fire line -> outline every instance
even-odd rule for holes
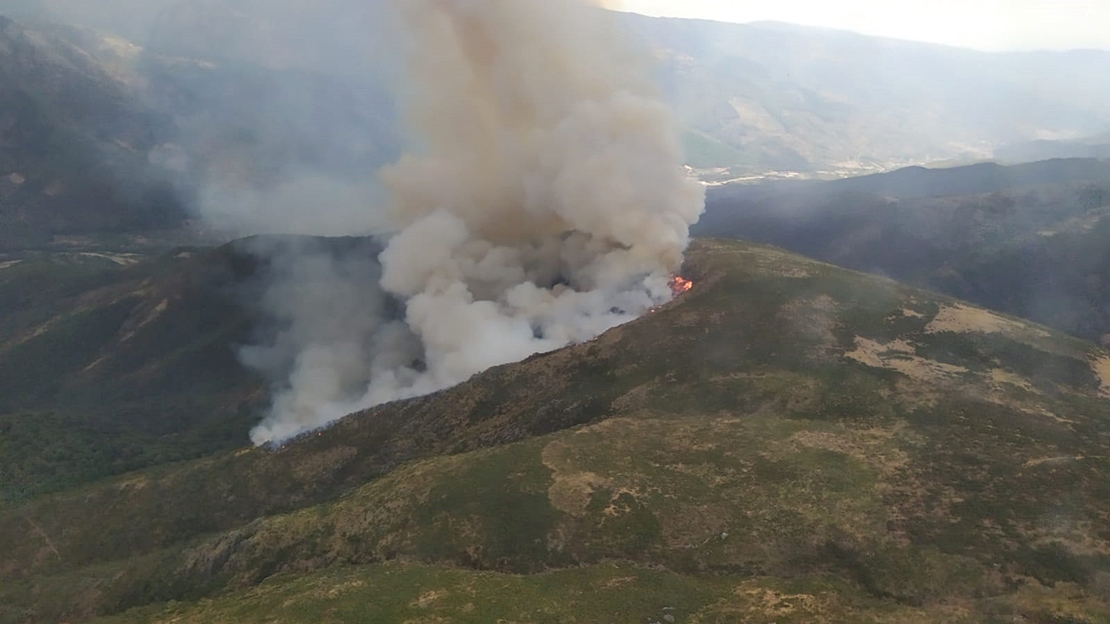
[[[670,277],[669,284],[673,295],[677,296],[690,290],[694,285],[692,281],[677,275]]]

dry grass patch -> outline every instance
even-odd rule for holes
[[[967,368],[922,358],[916,355],[914,347],[904,340],[895,340],[889,343],[884,343],[856,336],[856,350],[845,353],[845,357],[875,368],[884,368],[897,371],[917,381],[930,382],[944,381],[969,372]]]
[[[1093,370],[1100,380],[1101,384],[1101,391],[1103,395],[1110,397],[1110,356],[1102,356],[1094,359],[1092,363]]]
[[[585,515],[593,493],[598,487],[605,487],[610,483],[609,479],[588,471],[579,471],[569,453],[573,448],[570,440],[558,439],[544,447],[541,455],[543,464],[552,471],[553,482],[548,491],[549,500],[554,508],[575,517],[581,517]]]
[[[1000,369],[994,369],[990,371],[990,380],[997,386],[1002,386],[1007,385],[1014,386],[1031,393],[1038,394],[1042,393],[1035,388],[1029,380],[1021,376],[1011,372]]]
[[[934,318],[926,327],[926,333],[952,332],[957,333],[977,332],[982,333],[1002,333],[1008,335],[1021,335],[1031,333],[1037,337],[1046,338],[1051,337],[1050,333],[1042,329],[1032,327],[1028,324],[1009,319],[983,309],[971,307],[961,304],[955,304],[942,307]]]

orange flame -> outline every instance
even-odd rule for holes
[[[677,296],[690,290],[694,285],[692,281],[677,275],[670,277],[669,284],[674,296]]]

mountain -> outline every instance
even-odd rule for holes
[[[389,50],[372,36],[382,34],[376,23],[382,19],[382,1],[322,0],[314,3],[310,11],[300,3],[251,0],[111,0],[93,5],[79,0],[0,0],[0,12],[20,20],[68,24],[80,28],[121,37],[148,51],[161,55],[251,65],[273,69],[292,69],[330,73],[348,73],[353,68],[368,69],[362,58],[371,54],[387,54]]]
[[[1110,178],[1110,161],[1069,159],[1006,167],[990,163],[949,169],[910,168],[889,173],[834,181],[725,186],[710,191],[706,214],[694,229],[699,235],[732,236],[774,244],[839,265],[877,273],[1035,321],[1081,337],[1110,344]]]
[[[1110,617],[1107,458],[1110,454],[1110,351],[1052,330],[911,287],[750,243],[698,240],[683,271],[695,287],[668,305],[587,343],[487,371],[451,390],[371,409],[276,450],[239,449],[152,468],[0,508],[0,621],[80,621],[99,614],[111,621],[549,621],[742,621],[1097,622]]]
[[[689,162],[706,179],[718,180],[774,173],[826,177],[880,171],[911,164],[982,160],[1031,141],[1072,141],[1110,131],[1110,51],[990,53],[777,23],[736,24],[619,14],[613,20],[655,53],[662,90],[682,120]],[[190,0],[113,0],[92,5],[76,0],[0,0],[0,12],[38,23],[59,23],[133,45],[132,72],[145,76],[140,60],[159,59],[158,76],[186,73],[218,74],[221,78],[182,77],[210,118],[178,133],[187,137],[197,129],[216,129],[209,138],[262,137],[273,147],[304,143],[325,154],[330,140],[306,138],[337,126],[328,120],[341,119],[351,135],[326,135],[346,151],[356,137],[358,148],[326,163],[379,164],[397,153],[396,114],[385,89],[397,77],[398,47],[383,3],[328,0],[309,11],[289,2]],[[154,110],[174,116],[173,99],[162,98]],[[260,125],[249,111],[265,111],[275,123]],[[1068,152],[1055,155],[1080,156],[1097,154]],[[304,82],[306,73],[318,82]]]
[[[994,158],[1004,162],[1029,162],[1052,159],[1067,158],[1087,158],[1110,159],[1110,133],[1104,133],[1099,135],[1076,140],[1039,140],[1002,146],[994,151]]]
[[[771,171],[858,173],[951,159],[982,160],[1000,145],[1045,138],[1078,138],[1110,129],[1110,52],[1089,51],[1014,53],[989,53],[778,23],[726,24],[713,22],[632,16],[628,22],[661,54],[663,83],[686,126],[695,134],[690,155],[696,167],[731,166],[731,176]]]
[[[0,247],[31,247],[48,242],[55,236],[121,231],[153,230],[177,224],[186,216],[169,180],[157,173],[146,158],[166,126],[164,116],[135,100],[111,66],[111,57],[81,44],[79,34],[62,26],[31,30],[0,15],[0,81],[6,86],[0,93]]]

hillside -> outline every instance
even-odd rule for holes
[[[0,509],[0,621],[78,621],[96,614],[117,616],[112,621],[492,621],[654,621],[1097,622],[1110,617],[1107,459],[1110,455],[1110,352],[1030,323],[984,311],[948,298],[757,245],[701,239],[693,246],[684,272],[696,286],[671,304],[588,343],[493,369],[460,386],[423,398],[380,406],[278,450],[244,449],[162,466]]]
[[[137,101],[114,72],[110,55],[89,52],[76,32],[63,27],[29,29],[0,15],[0,125],[0,249],[35,247],[51,241],[54,236],[158,229],[177,225],[186,215],[173,187],[170,179],[148,164],[146,155],[166,129],[163,115]]]
[[[700,235],[733,236],[772,244],[843,266],[881,274],[1045,324],[1080,337],[1110,342],[1110,218],[1110,161],[1073,159],[1047,161],[1007,167],[989,163],[949,169],[911,168],[884,174],[835,181],[724,186],[710,192],[705,215],[694,231]]]
[[[294,65],[273,67],[229,57],[183,57],[170,50],[144,48],[109,32],[39,19],[18,22],[5,17],[0,3],[0,78],[7,87],[0,94],[0,251],[40,249],[79,237],[102,240],[139,235],[201,240],[189,220],[205,216],[207,225],[238,231],[269,231],[258,223],[268,219],[277,230],[298,228],[290,222],[306,201],[347,201],[357,187],[362,198],[368,173],[396,157],[395,106],[383,90],[382,77],[371,71],[340,70],[322,72]]]
[[[252,324],[230,290],[250,269],[249,258],[181,250],[159,257],[104,252],[34,253],[12,259],[0,258],[0,505],[138,468],[196,457],[242,444],[264,398],[259,381],[248,376],[237,363],[232,346],[249,338]]]

